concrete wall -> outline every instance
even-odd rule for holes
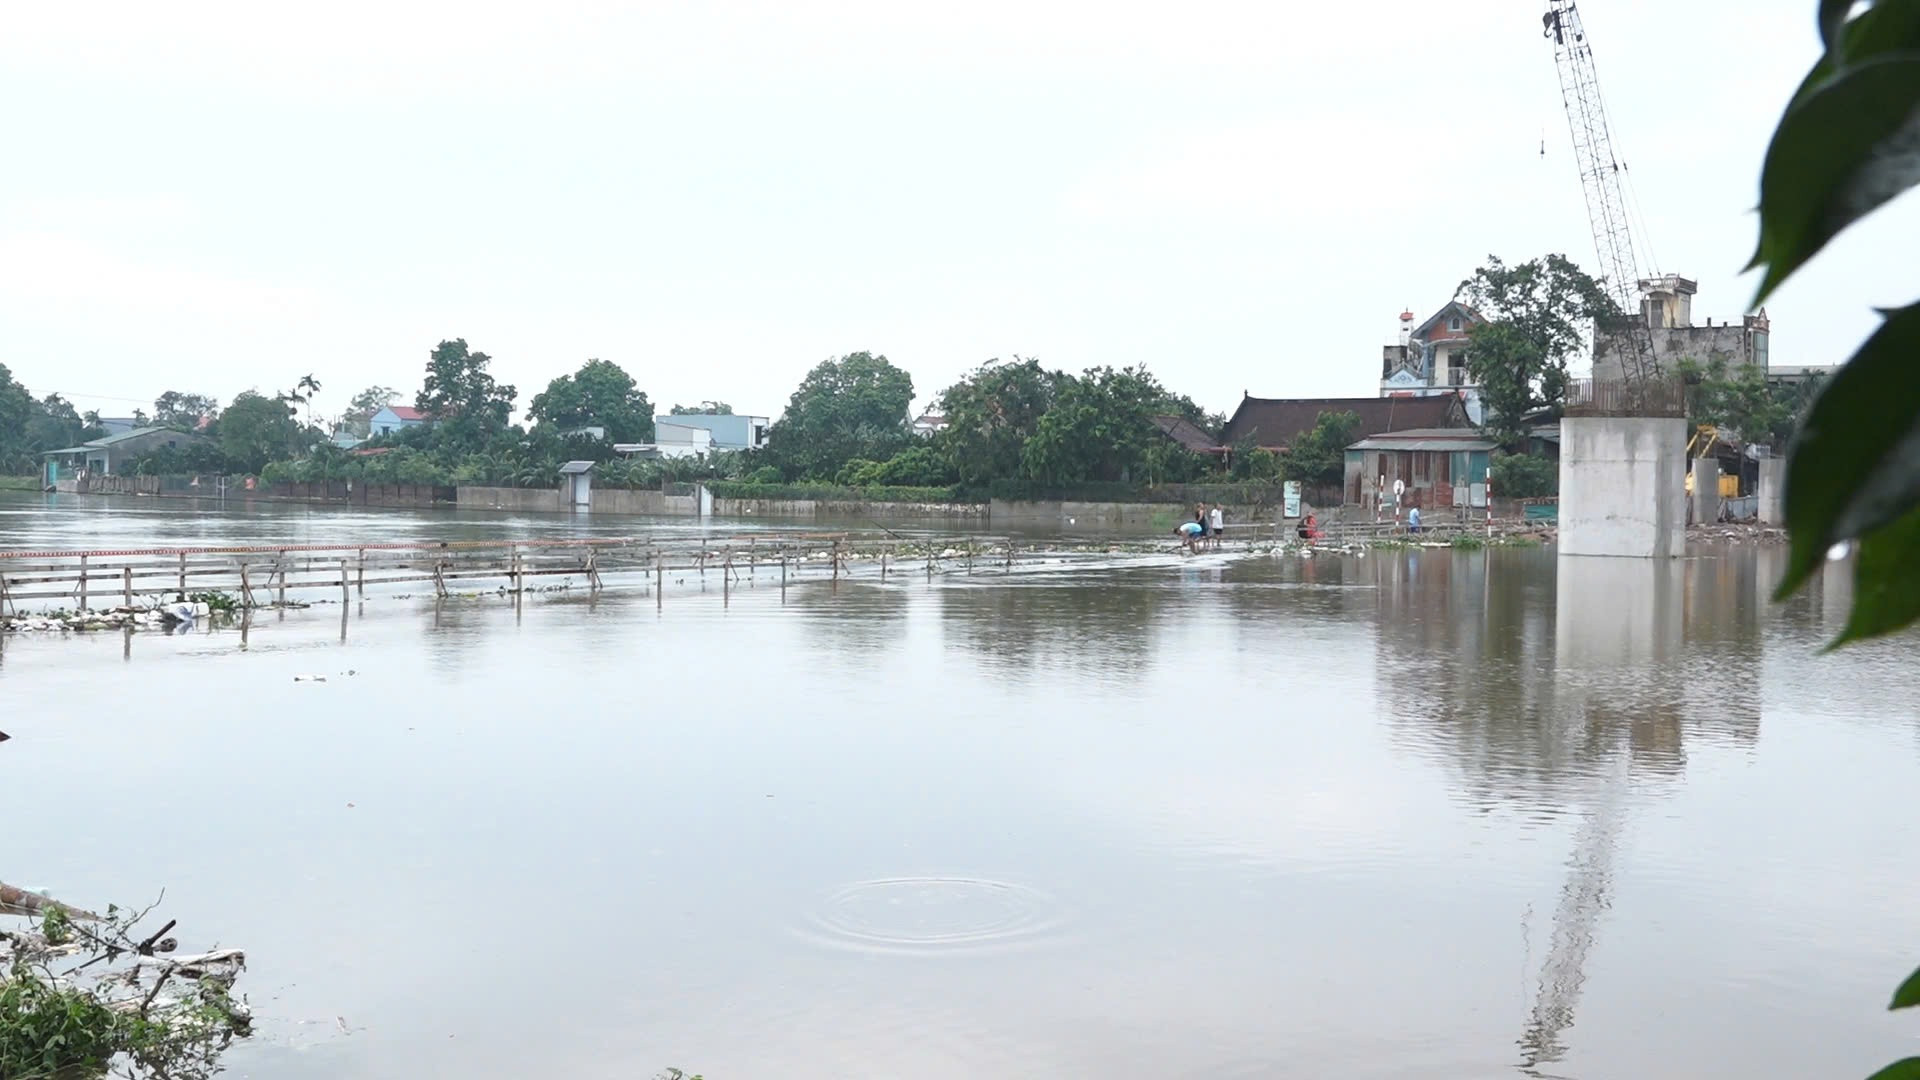
[[[802,518],[820,516],[867,517],[897,519],[925,519],[980,518],[987,514],[986,504],[973,504],[837,501],[714,498],[713,513],[717,517],[761,516]]]
[[[530,512],[557,511],[567,508],[562,493],[555,489],[531,488],[507,488],[463,485],[457,488],[457,504],[463,509],[497,510]]]
[[[1570,417],[1561,420],[1562,452],[1560,463],[1559,547],[1562,554],[1672,559],[1683,554],[1686,522],[1685,467],[1686,421],[1664,418]]]
[[[1753,331],[1743,325],[1723,324],[1715,326],[1655,327],[1650,329],[1655,354],[1664,370],[1670,370],[1679,359],[1692,359],[1706,364],[1717,358],[1732,364],[1758,362]],[[1618,379],[1622,377],[1624,359],[1631,347],[1629,341],[1608,336],[1601,339],[1594,358],[1593,375],[1594,379]]]
[[[988,516],[993,525],[1062,525],[1172,529],[1178,523],[1192,519],[1192,507],[1174,503],[1127,503],[1060,501],[1013,501],[996,499],[991,502]],[[1254,523],[1272,525],[1281,511],[1278,505],[1263,507],[1243,506],[1223,508],[1226,524],[1238,526]]]
[[[577,509],[570,505],[567,495],[556,488],[536,488],[530,489],[475,486],[463,486],[458,489],[458,505],[463,509],[496,510],[518,512],[574,512],[663,516],[676,514],[691,515],[693,511],[691,496],[668,496],[659,491],[596,487],[592,489],[590,506]]]
[[[642,490],[596,487],[592,488],[590,510],[597,513],[648,515],[665,515],[671,513],[668,507],[670,497],[657,490]]]
[[[1765,525],[1783,526],[1785,522],[1784,495],[1787,461],[1783,458],[1767,458],[1759,461],[1758,494],[1758,520]]]

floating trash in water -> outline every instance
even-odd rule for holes
[[[1834,544],[1828,549],[1826,557],[1828,561],[1840,561],[1846,559],[1851,552],[1852,546],[1852,541],[1841,541]]]
[[[293,682],[327,682],[326,676],[321,675],[297,675],[293,677]]]
[[[978,950],[1033,942],[1067,922],[1059,903],[1045,893],[1014,883],[969,877],[902,877],[867,881],[850,885],[831,895],[812,923],[826,944],[869,950],[929,953]]]

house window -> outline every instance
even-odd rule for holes
[[[1449,318],[1448,323],[1448,327],[1449,331],[1457,332],[1461,330],[1462,326],[1462,321],[1460,317],[1456,315]]]

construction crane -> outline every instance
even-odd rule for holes
[[[1538,990],[1518,1044],[1522,1053],[1521,1070],[1531,1076],[1540,1076],[1539,1067],[1559,1062],[1568,1050],[1563,1036],[1574,1023],[1576,1009],[1585,983],[1587,958],[1596,941],[1599,920],[1611,903],[1614,859],[1623,823],[1616,781],[1601,781],[1606,787],[1580,827],[1569,862],[1569,871],[1552,921],[1549,950],[1538,972]]]
[[[1650,326],[1639,310],[1640,271],[1623,183],[1626,171],[1616,157],[1591,48],[1575,0],[1548,0],[1548,9],[1543,16],[1543,36],[1552,42],[1561,91],[1599,263],[1609,291],[1626,319],[1622,352],[1622,373],[1630,394],[1644,387],[1657,369]]]

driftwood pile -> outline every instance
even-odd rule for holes
[[[37,978],[56,989],[81,991],[109,1009],[168,1025],[182,1042],[222,1047],[235,1036],[248,1033],[252,1017],[248,1005],[230,993],[246,962],[243,950],[226,948],[191,954],[177,953],[178,940],[169,935],[177,923],[171,919],[150,934],[135,929],[153,909],[130,913],[110,909],[105,916],[69,905],[35,892],[0,882],[0,915],[25,916],[29,921],[16,928],[0,929],[0,987],[15,978]]]

